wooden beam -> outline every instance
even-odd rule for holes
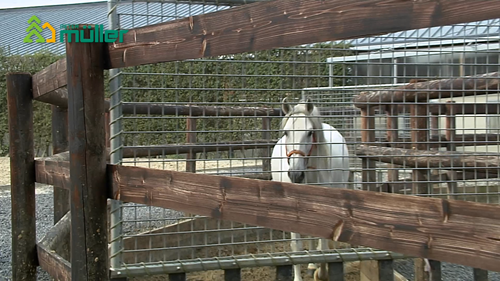
[[[53,153],[54,155],[65,151],[68,151],[69,147],[68,138],[68,113],[67,109],[53,105],[51,106],[52,116],[52,137]],[[69,190],[57,185],[54,185],[54,193],[53,197],[54,205],[54,223],[57,223],[70,209]]]
[[[281,109],[276,108],[254,107],[223,106],[207,106],[185,105],[164,104],[154,103],[124,103],[122,106],[122,110],[124,114],[138,114],[157,115],[192,116],[232,116],[236,117],[247,116],[281,116]]]
[[[232,221],[331,239],[356,245],[360,245],[397,252],[407,255],[433,259],[496,271],[500,271],[500,265],[497,261],[500,256],[500,226],[497,222],[500,218],[500,206],[469,202],[374,192],[294,184],[281,182],[267,181],[160,170],[128,166],[108,165],[108,177],[112,185],[113,199],[160,207],[207,216],[217,219]]]
[[[70,178],[69,155],[68,151],[63,153],[59,154],[49,157],[35,160],[35,176],[36,182],[59,187],[69,191],[70,187]]]
[[[37,265],[36,246],[35,189],[34,156],[33,115],[32,92],[31,93],[32,77],[29,73],[9,73],[6,78],[7,86],[7,99],[8,113],[10,170],[11,180],[11,206],[12,236],[12,280],[36,280],[36,269]]]
[[[54,100],[58,103],[52,103],[59,106],[68,107],[60,103],[61,97],[66,96],[66,100],[67,98],[67,91],[60,88],[67,86],[66,57],[59,60],[33,75],[33,83],[32,85],[33,99],[44,102],[48,102],[48,104],[50,100]]]
[[[130,146],[124,148],[124,158],[129,157],[141,157],[153,155],[173,155],[191,153],[211,152],[244,149],[249,149],[268,148],[274,146],[278,140],[267,140],[262,140],[234,141],[230,141],[215,143],[197,143],[189,144],[191,143],[150,146]]]
[[[500,159],[498,154],[486,155],[475,155],[471,153],[440,151],[414,150],[410,149],[392,148],[376,146],[367,146],[361,145],[356,148],[356,155],[361,158],[366,158],[386,163],[390,163],[400,165],[404,165],[413,168],[434,168],[458,170],[465,170],[482,172],[486,172],[494,174],[498,174],[500,167]]]
[[[104,119],[104,49],[102,43],[75,42],[75,37],[71,42],[66,41],[66,46],[68,94],[70,166],[71,187],[70,191],[71,197],[71,266],[72,270],[71,279],[75,281],[82,280],[109,280],[108,270],[107,215],[107,208],[106,169],[106,155]],[[84,33],[85,38],[89,38],[91,30],[79,25],[78,30]]]
[[[500,72],[493,72],[479,75],[448,79],[444,79],[413,83],[391,89],[376,91],[365,91],[354,97],[353,101],[355,106],[359,108],[364,108],[369,104],[390,104],[404,101],[408,103],[420,101],[426,101],[430,99],[471,96],[491,93],[497,93],[500,89]],[[497,2],[495,6],[500,6],[500,2]]]
[[[301,45],[311,43],[365,37],[393,32],[497,18],[500,13],[500,3],[496,0],[478,0],[474,1],[440,0],[419,1],[407,0],[367,0],[363,1],[351,0],[332,0],[328,1],[306,0],[277,0],[245,5],[229,9],[185,18],[178,20],[132,29],[123,35],[123,42],[108,43],[110,63],[109,68],[118,68],[163,62],[210,57]]]
[[[55,224],[37,245],[39,263],[41,268],[49,273],[50,276],[56,280],[71,280],[71,263],[61,256],[61,250],[68,251],[62,255],[69,256],[69,239],[71,224],[71,217],[69,211]]]

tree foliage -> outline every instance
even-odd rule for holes
[[[320,43],[312,46],[269,50],[196,60],[163,63],[125,68],[121,72],[122,85],[120,89],[124,102],[160,102],[181,104],[278,107],[281,99],[289,93],[296,96],[306,87],[328,87],[328,66],[325,62],[328,57],[351,55],[349,46]],[[185,142],[185,133],[186,121],[185,116],[163,116],[127,115],[123,120],[123,137],[124,145],[150,145]],[[64,56],[43,52],[30,55],[9,55],[0,49],[0,97],[4,102],[0,103],[0,134],[3,138],[0,148],[0,154],[8,153],[8,127],[6,97],[6,74],[10,72],[27,72],[34,74]],[[197,129],[200,131],[197,136],[199,142],[235,141],[261,138],[262,119],[253,117],[240,118],[216,117],[203,117],[198,120]],[[34,102],[35,144],[37,148],[47,148],[51,141],[51,116],[50,105],[38,102]],[[334,65],[334,85],[349,85],[348,70],[345,65]],[[273,128],[278,128],[279,120],[273,120]],[[109,97],[109,86],[106,84],[106,96]]]

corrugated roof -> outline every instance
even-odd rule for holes
[[[432,46],[441,45],[440,40],[454,39],[456,43],[464,42],[471,39],[488,38],[500,37],[500,18],[445,26],[426,28],[397,32],[379,36],[355,39],[347,41],[355,46],[357,50],[364,51],[381,49],[394,48],[417,47],[421,45],[429,45],[430,41]]]
[[[105,29],[109,29],[107,16],[108,10],[108,4],[105,0],[101,2],[34,7],[7,9],[0,9],[0,24],[3,28],[0,31],[0,47],[2,47],[12,54],[31,54],[44,49],[59,54],[65,54],[65,44],[59,41],[59,34],[61,24],[78,24],[82,23],[97,24],[103,24]],[[221,6],[196,4],[174,3],[153,3],[125,2],[119,4],[117,8],[120,28],[126,29],[148,25],[183,18],[188,16],[212,12],[219,10],[228,8],[228,6]],[[24,43],[23,40],[26,34],[26,29],[28,26],[28,19],[35,14],[40,20],[42,25],[46,22],[50,23],[56,31],[57,35],[56,43]],[[45,38],[51,38],[50,30],[44,29],[41,34]],[[33,35],[32,40],[37,39]]]
[[[108,29],[108,21],[107,16],[108,10],[106,1],[101,2],[9,9],[0,9],[0,39],[0,46],[15,54],[23,54],[32,53],[45,49],[60,54],[65,52],[65,43],[23,43],[23,39],[26,34],[27,22],[31,16],[36,15],[43,23],[48,22],[59,32],[61,24],[76,24],[83,23],[102,24]],[[422,29],[398,32],[379,36],[349,40],[343,42],[350,43],[358,50],[363,51],[393,48],[406,48],[422,44],[429,45],[440,45],[442,40],[449,39],[473,39],[485,37],[500,37],[500,18],[489,20],[450,26],[426,28]],[[174,3],[160,3],[156,2],[148,3],[127,1],[119,4],[117,9],[119,16],[120,28],[127,29],[183,18],[188,16],[212,12],[229,8],[222,5]],[[41,34],[46,38],[50,38],[50,31],[46,28]]]
[[[30,54],[44,49],[59,54],[65,54],[65,44],[60,42],[58,33],[62,24],[76,24],[80,23],[103,24],[107,29],[107,1],[91,3],[49,6],[6,9],[0,10],[0,38],[3,38],[0,42],[0,46],[6,49],[13,54]],[[46,22],[50,23],[56,31],[57,36],[56,43],[24,43],[23,39],[26,35],[26,30],[29,18],[34,15],[40,19],[42,25]],[[50,30],[44,29],[41,34],[45,38],[50,38],[51,34]],[[33,35],[32,40],[37,39]]]

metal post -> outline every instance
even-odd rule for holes
[[[120,164],[122,160],[122,145],[120,133],[122,129],[121,119],[122,115],[122,108],[121,103],[122,99],[120,90],[121,84],[120,69],[109,69],[111,100],[110,98],[110,164]],[[122,238],[123,230],[122,208],[121,201],[114,200],[110,200],[110,228],[111,228],[109,241],[111,245],[110,252],[110,268],[120,268],[122,261],[123,242]],[[117,0],[108,0],[108,17],[109,29],[119,29],[117,10],[118,5]]]

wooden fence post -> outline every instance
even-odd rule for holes
[[[72,280],[109,280],[107,232],[107,204],[108,190],[106,176],[106,155],[104,117],[104,79],[103,72],[105,59],[103,55],[104,45],[100,43],[74,42],[76,38],[69,34],[67,40],[71,38],[71,42],[66,42],[68,104],[69,120],[70,169],[71,185],[70,191],[71,201],[71,256]],[[90,38],[90,29],[80,25],[78,29],[86,38]]]
[[[53,105],[51,106],[52,116],[52,132],[53,154],[61,153],[68,150],[69,147],[68,142],[68,113],[67,109],[66,109]],[[61,187],[54,186],[54,196],[53,200],[54,204],[54,224],[58,222],[70,209],[69,191]]]
[[[262,158],[263,156],[262,165],[262,169],[264,173],[272,171],[271,170],[271,158],[270,160],[271,154],[271,147],[267,147],[263,149],[263,153]],[[271,140],[271,130],[270,132],[271,126],[271,118],[269,117],[263,117],[262,120],[262,138],[265,140]]]
[[[446,139],[449,143],[447,147],[447,151],[456,151],[456,109],[454,101],[448,101],[446,105],[446,131],[445,133]],[[448,193],[451,193],[451,196],[449,195],[446,197],[456,199],[455,193],[457,189],[457,172],[454,170],[450,170],[446,173],[448,178],[447,181]]]
[[[391,147],[397,147],[397,142],[399,142],[398,129],[398,106],[389,106],[386,110],[387,118],[387,139]],[[399,166],[392,164],[388,164],[388,182],[397,182],[399,179],[399,169],[398,171]],[[392,184],[391,190],[389,192],[395,193],[399,193],[399,190],[395,190],[395,184]]]
[[[375,141],[375,124],[374,109],[368,105],[366,108],[361,109],[361,140],[363,145],[372,145]],[[362,160],[362,189],[368,191],[375,191],[376,187],[376,161],[364,158]]]
[[[196,119],[191,116],[189,116],[186,120],[186,143],[190,143],[194,144],[197,142],[196,123]],[[196,153],[191,150],[187,153],[186,158],[186,172],[196,173]]]
[[[412,148],[418,150],[430,150],[429,139],[430,141],[430,133],[427,114],[430,113],[427,109],[427,105],[416,103],[410,105],[410,109],[411,115],[410,119]],[[414,169],[412,172],[412,176],[413,194],[425,194],[432,193],[432,186],[430,182],[431,178],[431,174],[429,169]],[[425,264],[424,260],[420,258],[415,258],[415,280],[420,281],[429,280],[429,276],[425,271]],[[440,263],[437,261],[432,261],[432,265],[435,267],[441,267]]]
[[[33,120],[32,87],[32,78],[30,74],[24,73],[11,73],[7,75],[7,101],[9,117],[8,121],[9,127],[9,136],[10,142],[9,146],[11,182],[11,201],[12,241],[12,277],[14,281],[21,280],[36,280],[36,269],[38,263],[36,249],[35,182],[34,151]]]

